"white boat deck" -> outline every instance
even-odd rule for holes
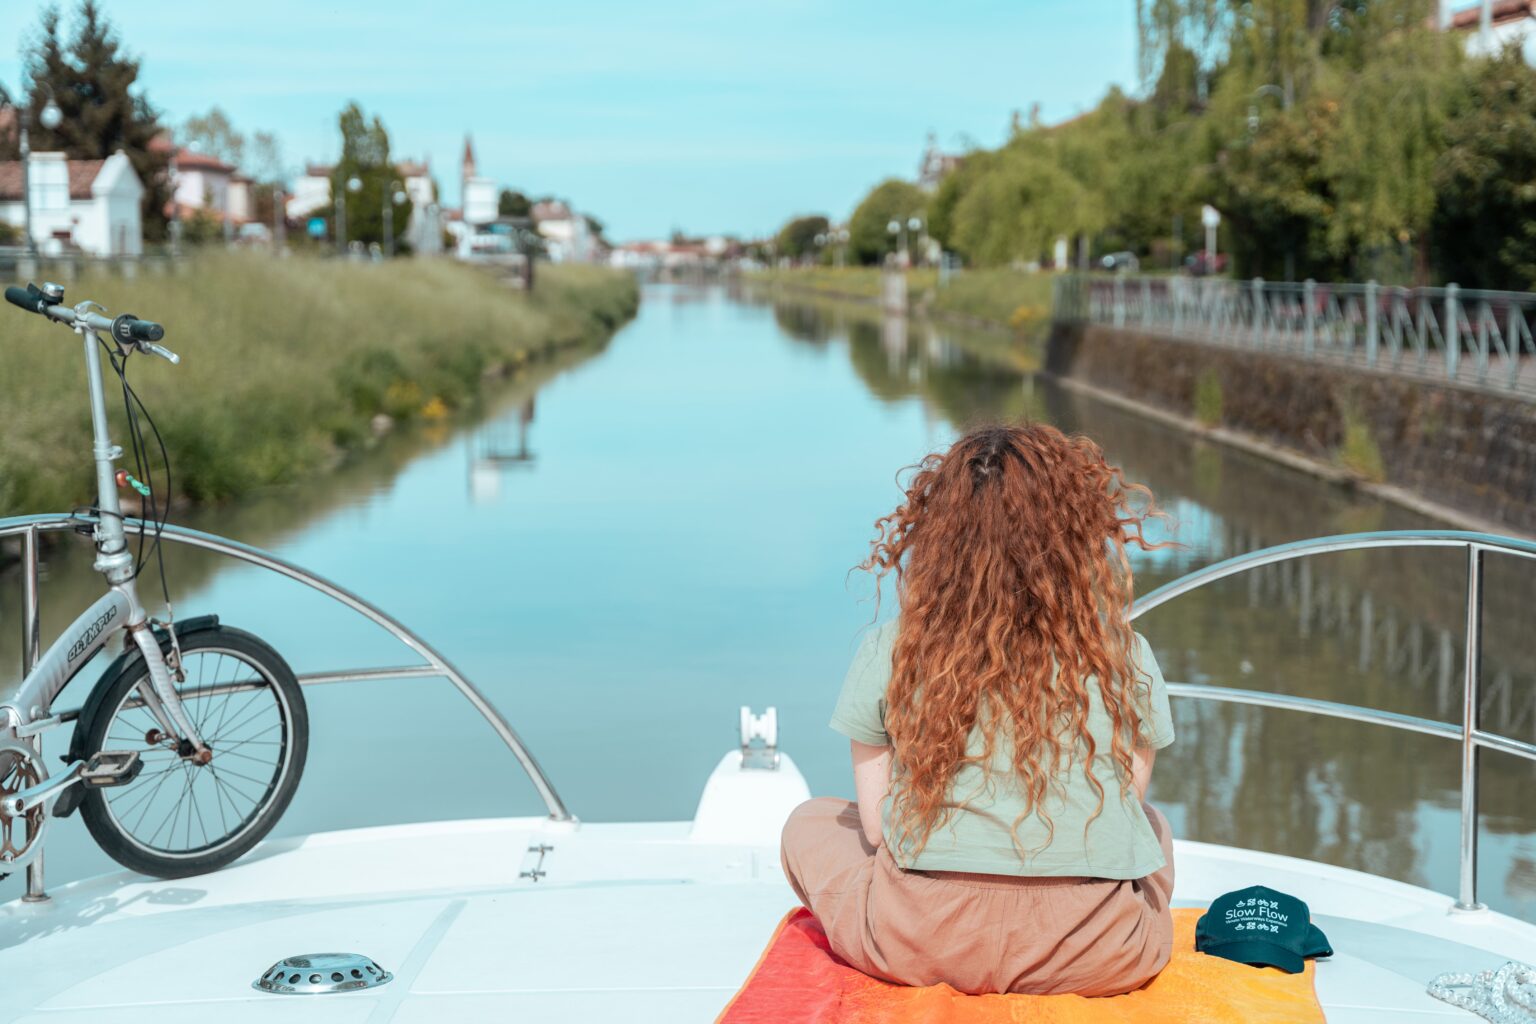
[[[760,821],[750,842],[716,842],[696,823],[564,825],[541,819],[498,819],[361,829],[269,843],[223,872],[169,883],[121,873],[60,888],[48,904],[0,906],[0,1019],[46,1024],[73,1022],[400,1022],[519,1020],[673,1022],[712,1021],[753,967],[779,919],[796,904]],[[1338,954],[1317,967],[1318,993],[1331,1022],[1474,1021],[1478,1019],[1425,995],[1425,983],[1442,970],[1478,970],[1514,959],[1536,962],[1536,928],[1493,913],[1453,914],[1451,898],[1361,873],[1265,854],[1179,841],[1176,903],[1197,906],[1226,891],[1258,882],[1306,899]],[[366,992],[284,997],[255,991],[251,982],[283,956],[331,951],[363,952],[396,974],[394,982]],[[541,858],[528,847],[546,845],[540,878],[525,877]]]

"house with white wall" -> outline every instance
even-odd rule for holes
[[[32,235],[40,251],[52,254],[75,251],[98,257],[133,257],[143,254],[143,238],[141,204],[145,189],[126,154],[120,150],[105,160],[70,160],[61,152],[35,152],[30,155],[28,174],[29,196],[23,196],[23,177],[21,161],[0,162],[0,221],[18,229],[25,226],[28,202],[31,207]]]
[[[1482,0],[1477,4],[1446,11],[1447,27],[1465,35],[1467,52],[1475,56],[1495,56],[1507,46],[1514,45],[1529,64],[1536,65],[1536,0]]]
[[[555,262],[591,262],[599,255],[600,244],[585,216],[561,200],[544,200],[533,205],[531,215],[536,230],[546,240],[550,261]]]
[[[167,135],[161,134],[151,144],[151,149],[166,156],[176,216],[185,218],[199,211],[208,214],[221,221],[226,218],[238,224],[255,218],[253,183],[234,166],[212,156],[174,145]]]
[[[462,222],[471,227],[482,227],[495,221],[499,215],[499,195],[496,180],[479,176],[471,138],[467,135],[461,163],[461,184]]]

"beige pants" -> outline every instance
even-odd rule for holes
[[[824,928],[833,951],[853,967],[880,979],[917,986],[946,983],[965,993],[1074,993],[1087,996],[1121,994],[1140,987],[1166,966],[1172,951],[1171,895],[1174,875],[1170,829],[1164,815],[1147,803],[1143,805],[1168,862],[1159,872],[1138,880],[1078,879],[905,871],[896,865],[885,848],[872,849],[863,835],[856,806],[845,800],[821,797],[798,806],[784,826],[781,860],[789,883]]]

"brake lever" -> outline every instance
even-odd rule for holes
[[[137,343],[140,350],[149,354],[156,355],[174,365],[179,364],[180,358],[178,354],[156,343],[141,341]]]

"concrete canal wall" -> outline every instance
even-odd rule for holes
[[[1469,526],[1487,526],[1536,535],[1536,405],[1520,399],[1346,367],[1171,338],[1135,330],[1077,323],[1056,323],[1049,334],[1045,363],[1047,371],[1063,380],[1123,398],[1226,440],[1251,442],[1322,475],[1370,488]]]

